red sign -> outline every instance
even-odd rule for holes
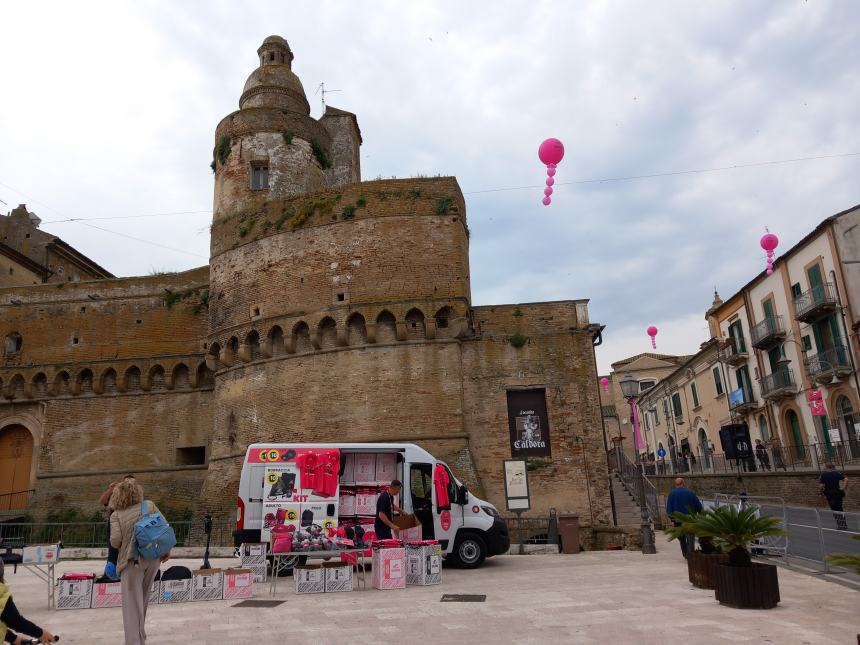
[[[443,531],[448,531],[451,526],[451,515],[449,510],[444,510],[441,514],[440,521],[441,527]]]
[[[812,416],[825,416],[826,414],[822,394],[820,389],[815,389],[807,391],[806,396],[807,400]]]

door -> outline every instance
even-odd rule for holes
[[[769,299],[763,302],[763,309],[765,320],[767,321],[765,327],[769,333],[774,333],[776,330],[776,323],[773,308],[773,301]]]
[[[787,410],[786,419],[791,430],[791,438],[793,442],[793,456],[798,459],[804,459],[806,455],[806,452],[801,432],[799,417],[794,410]]]
[[[26,508],[29,495],[33,447],[32,435],[23,425],[12,425],[0,430],[0,510],[8,510]]]
[[[438,461],[433,471],[432,502],[432,511],[434,522],[435,539],[439,540],[444,551],[448,550],[453,547],[457,531],[463,524],[463,506],[455,504],[456,496],[456,481],[447,466]],[[448,505],[440,505],[439,494],[443,489],[447,495]],[[448,480],[446,485],[439,477],[440,472],[438,468],[442,469]]]
[[[409,467],[409,486],[412,508],[413,512],[422,526],[422,535],[424,540],[435,539],[435,526],[433,508],[433,488],[432,465],[428,463],[411,463]]]

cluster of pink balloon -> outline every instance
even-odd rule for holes
[[[538,154],[540,161],[547,166],[547,172],[546,185],[542,202],[545,206],[551,204],[551,196],[553,192],[554,178],[556,171],[557,164],[560,163],[564,156],[564,147],[561,141],[554,138],[550,138],[543,141],[539,147]]]
[[[602,387],[604,392],[608,394],[609,392],[609,380],[608,378],[604,376],[603,378],[602,376],[599,382]]]
[[[767,253],[767,260],[766,271],[767,275],[771,275],[773,272],[773,263],[774,251],[778,245],[779,241],[776,235],[768,231],[760,240],[760,245]]]

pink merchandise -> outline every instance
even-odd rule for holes
[[[437,497],[437,505],[439,510],[450,509],[450,502],[448,494],[448,487],[450,480],[446,468],[440,464],[435,467],[434,474],[434,481]]]
[[[253,597],[253,572],[249,569],[225,569],[224,576],[223,599],[249,598]]]
[[[376,484],[376,453],[355,453],[355,469],[354,471],[356,484]]]
[[[345,488],[341,488],[340,492],[338,512],[341,517],[346,516],[351,516],[356,514],[356,491],[353,489]]]
[[[376,469],[375,478],[378,483],[390,484],[390,482],[396,478],[396,453],[379,453],[376,457]]]
[[[314,490],[316,483],[317,453],[310,450],[306,453],[298,456],[296,459],[300,469],[300,478],[299,487],[303,490]]]
[[[402,547],[395,548],[374,548],[372,558],[372,584],[374,588],[382,590],[399,589],[405,589],[406,583],[406,549]]]
[[[319,454],[315,468],[314,486],[312,488],[314,494],[325,498],[336,496],[338,485],[338,474],[340,463],[340,449],[332,449],[324,451]]]

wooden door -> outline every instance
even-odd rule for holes
[[[33,451],[33,443],[31,434],[26,428],[20,425],[13,425],[0,430],[0,510],[8,510],[26,507],[28,498],[27,492],[30,488],[30,480]]]

